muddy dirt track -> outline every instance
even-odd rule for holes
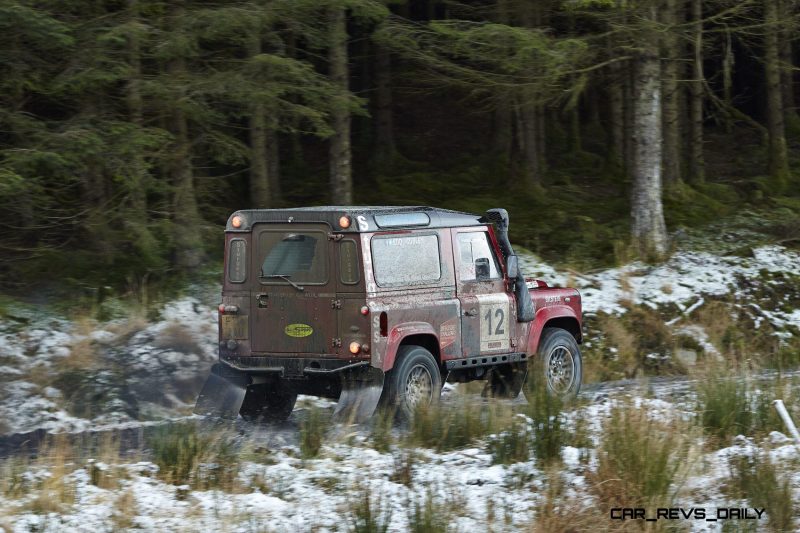
[[[193,416],[172,418],[154,422],[130,423],[76,432],[51,433],[43,429],[22,433],[15,433],[0,436],[0,459],[18,455],[36,456],[38,451],[56,438],[65,439],[74,448],[88,451],[97,449],[108,440],[119,444],[122,454],[135,457],[145,450],[150,435],[167,425],[184,422],[195,422],[201,432],[224,430],[235,432],[237,444],[249,443],[255,449],[274,449],[298,445],[300,423],[308,416],[309,407],[296,407],[288,421],[280,423],[260,424],[238,420],[224,420]],[[684,376],[654,377],[644,380],[631,379],[587,384],[583,386],[579,396],[582,400],[590,402],[602,402],[613,396],[631,394],[651,397],[679,403],[690,400],[697,380]],[[764,371],[752,377],[760,383],[776,379],[779,374],[774,371]],[[339,430],[347,432],[369,432],[369,423],[353,427],[340,426]],[[441,398],[444,405],[453,404],[457,395],[445,392]],[[791,379],[800,375],[800,370],[781,373],[783,379]],[[477,403],[486,401],[478,393],[469,394]],[[333,403],[325,401],[323,409],[333,413]],[[521,394],[513,403],[517,404],[526,402]]]

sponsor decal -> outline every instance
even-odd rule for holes
[[[444,348],[454,343],[457,335],[457,331],[456,317],[442,323],[440,327],[439,337],[440,343],[440,348]]]
[[[284,331],[286,335],[291,337],[300,338],[309,336],[313,333],[313,329],[310,325],[298,323],[290,324],[285,327]]]

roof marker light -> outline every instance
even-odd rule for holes
[[[345,229],[349,228],[351,224],[351,220],[349,216],[344,215],[340,217],[338,222],[340,227],[343,229]]]
[[[231,220],[231,225],[235,228],[239,228],[242,226],[243,222],[242,218],[240,216],[236,215]]]

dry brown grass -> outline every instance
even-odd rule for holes
[[[598,468],[588,477],[594,486],[594,491],[603,508],[620,507],[664,507],[671,503],[675,495],[676,485],[689,450],[689,429],[685,423],[676,420],[672,421],[652,420],[646,409],[636,408],[631,402],[613,407],[610,416],[604,423],[601,444],[598,450]]]
[[[157,342],[159,347],[187,354],[192,353],[201,353],[201,349],[198,344],[193,334],[184,326],[177,322],[173,322],[166,326],[163,330]]]
[[[31,511],[37,514],[60,513],[75,503],[76,488],[75,481],[68,477],[77,467],[75,453],[67,438],[63,436],[56,436],[52,441],[48,443],[41,449],[32,469],[44,475],[32,487],[33,498],[26,503],[26,507]]]
[[[546,472],[547,483],[543,501],[537,508],[528,528],[529,533],[570,533],[604,531],[613,531],[612,524],[609,520],[607,529],[601,526],[605,514],[602,510],[588,507],[582,502],[567,497],[565,493],[566,486],[558,468],[552,467]]]
[[[694,314],[695,321],[703,327],[709,338],[709,339],[720,352],[725,352],[724,340],[728,331],[730,331],[734,324],[729,307],[722,302],[716,301],[711,301],[700,307]]]
[[[81,336],[82,338],[76,341],[69,346],[70,352],[69,356],[58,359],[58,371],[62,371],[77,369],[88,369],[96,367],[101,355],[98,344],[90,338],[90,334],[97,329],[97,322],[91,318],[85,317],[79,317],[74,320],[75,328],[74,334]]]
[[[600,322],[601,329],[611,345],[617,349],[615,366],[619,366],[626,375],[630,377],[634,375],[639,365],[637,343],[636,336],[626,328],[625,323],[617,316],[607,315]]]
[[[132,489],[128,489],[117,496],[114,501],[114,507],[111,518],[113,524],[116,531],[124,530],[132,528],[136,524],[134,520],[138,514],[138,509],[135,497]]]

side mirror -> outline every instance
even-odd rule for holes
[[[509,255],[506,260],[506,268],[509,279],[514,279],[518,278],[519,274],[518,257],[515,255]]]
[[[479,281],[486,280],[490,279],[490,266],[488,258],[479,258],[475,260],[475,269],[476,279]]]

